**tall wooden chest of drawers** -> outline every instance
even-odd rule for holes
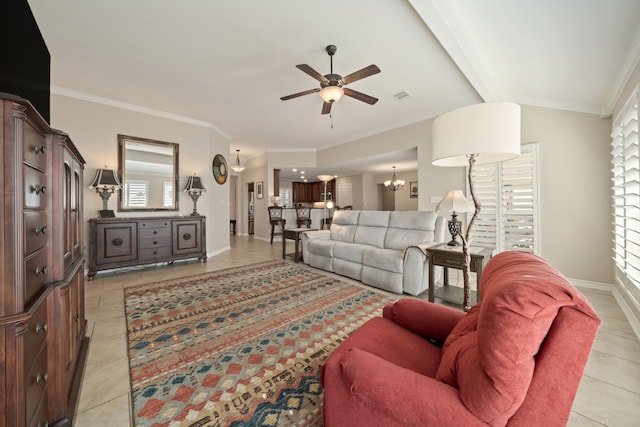
[[[2,426],[29,427],[71,425],[75,413],[88,345],[84,315],[84,258],[82,232],[82,189],[84,161],[67,134],[50,128],[28,101],[8,94],[0,94],[0,147],[2,151],[2,167],[0,224],[0,420]]]
[[[169,262],[180,259],[199,258],[206,262],[206,216],[170,216],[168,217],[121,218],[89,219],[89,256],[88,279],[92,279],[98,271],[152,263]]]

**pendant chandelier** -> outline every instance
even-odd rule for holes
[[[243,171],[246,167],[247,166],[244,166],[240,165],[239,156],[239,149],[236,149],[237,155],[236,161],[235,165],[231,166],[231,169],[237,173],[239,173]]]
[[[405,185],[405,181],[396,178],[396,171],[395,173],[396,166],[393,166],[393,171],[392,180],[388,180],[384,182],[385,187],[393,191],[397,191]]]

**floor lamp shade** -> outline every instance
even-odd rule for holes
[[[521,141],[521,111],[519,105],[512,103],[484,103],[461,108],[442,115],[435,119],[432,126],[432,164],[437,166],[452,167],[469,166],[467,175],[470,195],[473,201],[474,212],[469,222],[464,236],[460,235],[462,242],[464,293],[463,307],[466,312],[470,309],[470,245],[473,226],[480,213],[481,205],[475,194],[472,177],[474,164],[484,164],[505,161],[519,156]]]
[[[467,166],[469,162],[469,155],[475,155],[476,164],[499,162],[519,156],[521,140],[521,113],[519,104],[509,103],[486,103],[468,106],[443,114],[434,120],[432,130],[432,164],[438,166]]]

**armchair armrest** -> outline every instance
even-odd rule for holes
[[[397,420],[404,425],[439,426],[487,426],[473,415],[463,404],[460,398],[458,389],[429,377],[399,366],[363,350],[353,349],[345,354],[340,362],[342,378],[351,394],[373,408]]]
[[[442,344],[458,322],[466,313],[444,306],[413,298],[402,298],[396,302],[385,305],[383,309],[383,316],[397,324],[427,339],[433,339],[439,343]]]

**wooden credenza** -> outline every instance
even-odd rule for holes
[[[203,261],[207,260],[206,247],[206,216],[173,216],[170,217],[120,218],[96,219],[89,220],[89,258],[88,279],[92,279],[98,271],[161,262],[170,262],[180,259],[199,258]]]
[[[0,425],[20,427],[71,426],[75,414],[88,346],[84,308],[84,248],[82,232],[82,189],[84,160],[66,133],[50,128],[28,101],[8,94],[0,94],[0,141],[2,152],[2,170],[0,223]]]

